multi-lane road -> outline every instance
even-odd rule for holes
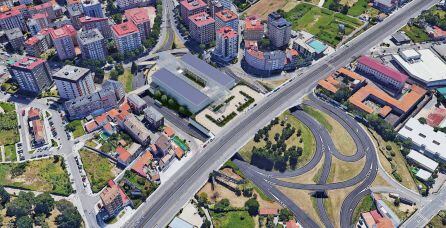
[[[256,131],[265,125],[284,110],[297,104],[302,97],[310,92],[318,80],[337,69],[349,63],[356,57],[365,52],[404,25],[412,17],[416,16],[419,12],[428,8],[435,4],[437,0],[414,0],[380,23],[360,35],[328,57],[312,66],[307,71],[284,86],[279,90],[267,97],[247,113],[226,126],[228,130],[224,132],[216,139],[180,173],[172,178],[169,182],[162,184],[150,198],[145,208],[141,208],[133,217],[131,226],[160,227],[164,227],[190,198],[194,195],[205,182],[210,172],[217,169],[254,135]],[[352,203],[357,202],[355,197]]]

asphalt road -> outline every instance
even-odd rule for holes
[[[213,170],[217,169],[253,136],[257,130],[265,125],[272,119],[286,109],[293,106],[316,85],[316,82],[335,70],[347,64],[360,55],[406,24],[409,19],[421,11],[430,7],[437,1],[431,0],[414,0],[379,24],[373,27],[357,37],[348,44],[342,47],[332,55],[311,66],[309,70],[283,87],[279,90],[263,100],[246,114],[228,124],[227,129],[215,140],[180,173],[167,183],[160,186],[158,192],[150,197],[147,207],[141,209],[133,216],[131,227],[164,227],[190,198],[195,194],[208,178],[208,174]],[[350,204],[358,200],[355,198]],[[350,221],[349,217],[345,218]]]
[[[342,212],[347,218],[351,218],[354,209],[357,204],[353,204],[356,198],[360,199],[368,192],[367,189],[376,177],[378,162],[373,143],[369,138],[367,134],[354,119],[340,109],[321,101],[313,95],[310,95],[311,100],[304,103],[322,111],[338,121],[351,135],[356,145],[357,149],[356,153],[351,156],[345,156],[337,151],[327,130],[313,119],[303,118],[306,114],[299,109],[292,113],[313,131],[312,132],[316,139],[316,143],[323,144],[316,147],[321,148],[325,155],[324,164],[320,178],[316,184],[300,184],[283,181],[270,177],[265,171],[260,170],[245,162],[235,161],[236,163],[249,179],[257,183],[264,181],[271,185],[270,189],[276,186],[282,186],[295,189],[312,190],[318,192],[323,192],[327,190],[331,190],[350,187],[355,185],[361,183],[344,201],[342,207]],[[359,160],[365,156],[366,160],[363,170],[356,176],[349,180],[335,183],[326,183],[331,169],[331,161],[332,155],[340,160],[352,162]],[[323,197],[318,197],[316,200],[318,214],[325,227],[333,227],[325,209]],[[301,223],[309,225],[315,221],[310,221],[306,218],[299,217],[301,212],[295,212],[295,215]],[[294,203],[288,197],[280,198],[280,202],[285,202],[289,205]],[[341,227],[349,226],[351,221],[345,220]],[[268,191],[269,189],[264,189],[264,191]]]

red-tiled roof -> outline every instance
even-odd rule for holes
[[[204,7],[208,6],[207,5],[204,1],[200,0],[187,1],[187,0],[185,1],[181,1],[180,4],[184,7],[190,11],[193,10],[198,9]]]
[[[25,41],[25,45],[29,45],[31,46],[37,44],[39,41],[40,40],[36,37],[31,37]]]
[[[263,31],[264,29],[264,27],[260,18],[256,16],[250,16],[245,18],[245,30],[259,30]]]
[[[221,11],[216,13],[215,16],[219,18],[221,20],[225,22],[231,21],[237,19],[238,19],[238,15],[232,11],[228,9],[225,9]]]
[[[189,16],[189,21],[194,24],[198,27],[200,27],[205,26],[210,24],[215,23],[215,21],[210,15],[205,12],[201,12],[203,13],[194,14],[196,15]]]
[[[60,28],[54,30],[50,32],[52,39],[59,39],[64,37],[69,36],[71,37],[76,35],[76,29],[71,25],[65,25]]]
[[[395,80],[402,83],[406,81],[408,77],[408,76],[382,64],[376,60],[371,58],[367,56],[361,56],[358,61],[358,63],[362,64],[371,68]]]
[[[22,14],[21,13],[20,11],[16,9],[12,9],[12,10],[2,13],[0,13],[0,20],[6,19],[12,17]]]
[[[277,215],[278,213],[278,209],[276,208],[261,208],[259,211],[259,215]]]
[[[88,132],[86,133],[90,133],[98,129],[98,126],[95,121],[92,121],[84,125],[86,131]]]
[[[216,31],[217,35],[218,36],[222,36],[223,39],[229,39],[234,38],[238,36],[238,33],[235,31],[230,27],[226,26],[221,28]]]
[[[48,14],[46,13],[38,13],[36,14],[35,14],[31,17],[34,19],[38,19],[47,18],[48,16]]]
[[[43,121],[39,119],[37,119],[32,121],[33,128],[32,128],[35,141],[40,141],[44,140],[44,133],[43,128],[44,130]]]
[[[108,123],[104,125],[103,129],[109,132],[111,132],[113,129],[111,124],[109,123]]]
[[[291,220],[287,222],[286,223],[286,228],[299,228],[299,224],[298,226],[295,220]]]
[[[370,213],[375,222],[376,222],[383,217],[381,215],[377,210],[372,210],[374,211],[370,211]]]
[[[23,57],[22,59],[14,63],[14,66],[24,68],[26,68],[30,70],[34,69],[37,66],[45,62],[45,60],[39,58],[31,57]]]
[[[142,156],[138,158],[138,159],[134,164],[132,167],[132,170],[143,177],[147,177],[147,175],[144,171],[144,166],[148,165],[151,160],[153,160],[153,157],[151,153],[146,151]]]
[[[132,21],[133,23],[138,24],[139,24],[151,21],[150,20],[150,18],[148,12],[145,8],[135,8],[126,10],[124,14],[127,19]]]
[[[117,36],[120,37],[127,35],[132,33],[139,32],[138,27],[137,29],[136,25],[129,21],[119,24],[117,24],[112,26],[112,29]]]
[[[38,5],[30,7],[29,6],[29,10],[35,10],[37,11],[42,10],[48,8],[52,8],[52,3],[53,2],[49,1],[48,2]]]
[[[171,127],[167,126],[164,128],[164,134],[165,132],[166,136],[170,138],[171,137],[175,135],[175,132]]]
[[[174,151],[175,151],[175,154],[178,159],[181,159],[183,157],[184,153],[184,152],[180,147],[176,147]]]
[[[120,146],[116,148],[116,152],[119,154],[118,159],[120,159],[122,161],[127,162],[128,160],[131,156],[131,154],[124,148]]]
[[[94,17],[84,16],[79,18],[80,23],[86,23],[93,22],[102,21],[106,21],[109,19],[107,18],[100,18]]]
[[[100,125],[102,125],[104,121],[108,121],[108,120],[107,116],[108,117],[107,113],[103,113],[102,115],[98,116],[95,118],[95,122]]]
[[[32,107],[31,107],[28,112],[28,118],[33,119],[31,118],[36,118],[40,117],[40,110],[36,108]]]

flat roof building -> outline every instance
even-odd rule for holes
[[[92,94],[95,90],[93,78],[91,71],[88,69],[70,65],[65,65],[64,67],[53,75],[60,97],[64,99],[69,100],[79,97]]]
[[[80,46],[82,58],[84,59],[99,60],[105,60],[105,59],[108,54],[106,45],[106,41],[98,29],[92,29],[90,30],[82,30],[78,33],[77,37],[79,46]]]
[[[231,27],[235,32],[236,30],[238,34],[238,30],[239,22],[238,15],[232,11],[228,9],[225,9],[221,11],[216,13],[215,15],[215,19],[216,23],[215,26],[216,28],[214,29],[218,30],[223,27],[227,27],[225,26]]]
[[[268,37],[270,40],[272,45],[276,47],[280,47],[287,46],[291,37],[291,28],[292,26],[290,22],[285,19],[282,15],[276,12],[273,12],[268,15],[268,21],[267,25],[268,31]]]
[[[123,23],[114,25],[112,27],[113,33],[113,37],[117,45],[117,47],[120,53],[124,54],[127,52],[132,51],[141,47],[142,43],[141,39],[140,32],[137,26],[130,21],[128,21]]]
[[[414,150],[411,150],[409,154],[405,157],[416,164],[422,168],[427,170],[430,172],[434,172],[438,167],[438,162],[436,162],[433,160]]]
[[[446,134],[440,131],[434,131],[434,128],[430,127],[429,125],[420,123],[417,119],[411,118],[404,126],[404,127],[399,130],[398,134],[404,138],[411,139],[413,144],[417,147],[417,149],[425,155],[431,158],[438,158],[445,163],[446,159]]]
[[[215,21],[210,15],[205,12],[201,12],[203,13],[195,14],[189,17],[189,29],[191,38],[201,44],[206,44],[210,43],[215,40]]]
[[[52,85],[53,81],[50,68],[45,60],[39,58],[29,57],[25,57],[9,66],[10,71],[12,76],[17,82],[21,91],[25,93],[38,94]]]
[[[244,39],[247,40],[254,40],[259,41],[263,38],[264,34],[264,26],[261,19],[257,16],[249,16],[245,18],[244,29]]]
[[[141,39],[143,41],[147,39],[150,33],[151,29],[151,20],[149,14],[149,12],[154,10],[149,10],[149,9],[145,7],[143,8],[136,8],[125,10],[124,14],[127,19],[128,20],[134,23],[138,28],[140,33]]]
[[[153,74],[152,79],[154,83],[158,86],[166,93],[175,98],[180,105],[185,105],[192,113],[196,113],[204,108],[212,102],[210,98],[199,90],[171,72],[164,68],[162,68]]]
[[[193,72],[206,81],[206,84],[216,84],[221,87],[228,89],[233,88],[236,84],[235,79],[219,70],[206,63],[206,62],[191,54],[187,54],[181,57],[181,62],[186,65],[186,69]]]
[[[391,55],[399,66],[407,72],[411,77],[420,82],[427,87],[437,87],[446,85],[446,63],[431,50],[429,49],[424,49],[416,51],[412,49],[402,51],[398,54]]]

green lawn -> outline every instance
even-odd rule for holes
[[[444,224],[442,223],[442,219],[446,217],[446,211],[442,210],[443,211],[440,211],[437,215],[433,217],[431,221],[430,221],[428,225],[430,225],[430,227],[437,228],[444,227]]]
[[[213,220],[214,227],[219,228],[254,228],[255,226],[254,220],[249,214],[247,211],[236,211],[232,212],[220,213],[211,212],[212,222]]]
[[[18,130],[18,126],[17,115],[14,104],[5,102],[0,102],[0,107],[3,109],[4,113],[0,114],[0,132],[2,133],[2,137],[0,137],[0,145],[12,145],[20,141]]]
[[[322,8],[306,3],[301,3],[290,11],[285,13],[285,18],[292,23],[294,30],[304,30],[314,35],[322,41],[327,43],[332,46],[336,46],[342,39],[342,36],[339,31],[339,24],[345,24],[345,35],[348,35],[363,24],[359,19],[331,11],[330,9]]]
[[[314,109],[311,107],[304,105],[303,108],[304,111],[315,119],[322,125],[330,132],[334,129],[333,128],[332,126],[327,120],[322,113],[315,109]]]
[[[115,177],[112,171],[114,165],[106,158],[96,153],[82,148],[79,152],[81,156],[81,158],[85,172],[86,172],[91,185],[92,190],[94,193],[98,192],[107,185],[107,182]]]
[[[73,133],[73,137],[76,138],[80,137],[81,136],[86,134],[86,133],[83,126],[84,122],[81,120],[74,120],[66,125],[66,129],[71,132]]]
[[[348,15],[350,15],[356,17],[362,14],[367,11],[368,4],[368,0],[358,0],[357,2],[350,7],[348,11]]]
[[[15,105],[11,103],[4,102],[0,102],[0,107],[6,112],[4,113],[12,112],[14,111],[15,113]]]
[[[425,42],[430,40],[429,36],[425,31],[425,30],[416,26],[411,26],[407,25],[402,28],[402,29],[406,34],[414,43],[418,43]]]
[[[63,159],[62,157],[56,156],[57,157],[27,162],[25,163],[14,163],[0,164],[0,185],[16,187],[37,191],[47,192],[67,196],[72,193],[72,189],[68,174],[64,166]]]
[[[126,92],[129,92],[133,90],[133,84],[132,86],[133,81],[133,77],[134,77],[130,70],[131,69],[125,69],[124,74],[119,76],[118,79],[119,83],[120,81],[124,87]]]
[[[370,195],[368,195],[362,199],[356,207],[353,214],[353,221],[355,224],[358,220],[361,213],[370,211],[376,209],[376,207],[372,198]]]
[[[9,144],[11,145],[6,145],[4,146],[5,154],[5,160],[8,161],[17,161],[17,156],[16,149],[14,144]]]
[[[133,203],[133,208],[137,208],[158,188],[158,184],[151,182],[147,179],[142,177],[131,171],[126,170],[128,171],[125,171],[124,179],[122,179],[122,180],[126,179],[142,192],[142,196],[135,197],[130,194],[131,190],[129,186],[125,184],[120,183],[120,184],[128,197],[129,196]]]
[[[279,121],[285,120],[285,127],[287,123],[288,123],[297,130],[299,129],[302,131],[302,135],[299,137],[294,133],[286,142],[288,148],[293,146],[302,147],[303,151],[301,156],[299,157],[297,167],[301,167],[305,165],[310,161],[314,154],[316,146],[315,140],[309,128],[294,116],[288,111],[279,116]],[[251,140],[245,146],[240,149],[239,153],[245,161],[249,162],[251,161],[252,151],[253,147],[259,148],[265,146],[266,143],[263,139],[258,142]],[[273,136],[277,133],[281,133],[283,128],[280,124],[277,124],[272,127],[268,134],[268,139],[272,142],[276,142]],[[302,139],[302,142],[299,140]]]

